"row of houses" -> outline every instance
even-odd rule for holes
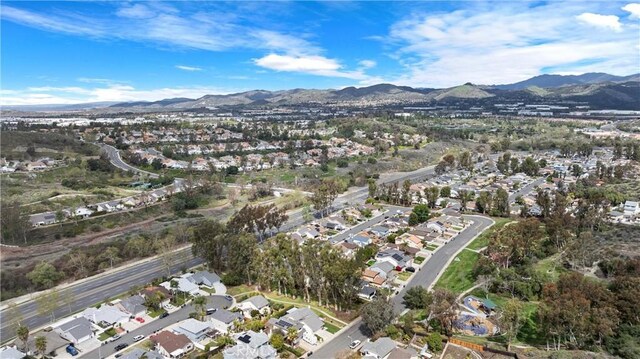
[[[0,158],[0,173],[30,172],[37,172],[55,168],[63,164],[64,162],[47,157],[43,157],[38,159],[29,161],[9,160],[5,158]]]

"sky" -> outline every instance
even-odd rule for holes
[[[617,75],[628,75],[640,72],[640,3],[605,1],[469,1],[400,2],[201,2],[119,2],[115,1],[87,2],[5,1],[0,4],[1,34],[0,105],[56,104],[111,101],[149,101],[178,97],[196,98],[206,94],[223,94],[255,89],[276,90],[298,88],[338,88],[386,83],[429,88],[451,87],[469,82],[486,85],[518,82],[540,74],[578,74],[586,72],[604,72]]]

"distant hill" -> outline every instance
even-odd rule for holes
[[[622,77],[601,73],[587,73],[578,76],[543,75],[513,84],[489,86],[467,83],[462,85],[444,89],[418,88],[388,84],[380,84],[364,87],[348,87],[336,90],[302,89],[282,90],[278,91],[256,90],[220,95],[206,95],[196,99],[184,98],[173,98],[150,102],[140,101],[133,102],[65,105],[19,106],[5,106],[4,110],[11,109],[32,111],[88,109],[97,109],[99,113],[107,105],[110,111],[141,112],[157,110],[195,110],[205,108],[236,106],[258,107],[262,108],[283,105],[297,105],[314,104],[323,105],[376,106],[417,104],[448,105],[452,103],[465,106],[489,105],[496,103],[514,101],[532,103],[542,103],[550,101],[564,101],[583,102],[596,109],[610,108],[640,110],[640,74]]]
[[[548,74],[536,76],[526,80],[517,83],[491,86],[491,87],[504,90],[523,90],[530,87],[551,88],[573,85],[591,84],[611,82],[618,83],[630,81],[640,81],[640,74],[636,74],[628,76],[617,76],[604,73],[586,73],[581,75],[556,75]]]

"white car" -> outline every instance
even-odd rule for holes
[[[361,341],[359,340],[355,340],[349,345],[350,349],[354,349],[358,347],[361,343]]]
[[[141,340],[144,339],[144,335],[138,335],[134,337],[133,336],[133,340],[136,342]]]

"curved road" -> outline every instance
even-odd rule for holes
[[[119,150],[112,146],[105,144],[96,143],[107,155],[111,163],[116,167],[125,171],[128,171],[146,175],[153,178],[158,178],[159,175],[151,172],[145,171],[130,165],[123,161],[120,155]]]
[[[396,295],[391,300],[393,306],[394,312],[398,315],[407,308],[403,304],[403,296],[408,289],[415,286],[431,287],[436,281],[440,272],[444,271],[449,262],[456,254],[470,243],[475,237],[494,224],[493,220],[489,218],[480,216],[463,216],[467,219],[474,222],[460,234],[440,248],[425,264],[413,277],[407,285]],[[329,341],[325,343],[309,357],[322,359],[335,357],[337,352],[348,348],[350,343],[355,339],[365,342],[368,336],[360,317],[359,317],[336,336]]]

